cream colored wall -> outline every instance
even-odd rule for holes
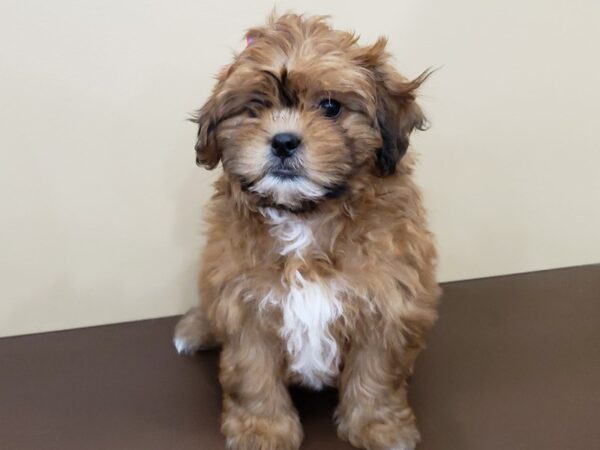
[[[229,60],[231,49],[239,49],[243,28],[262,22],[272,5],[272,1],[143,1],[91,0],[86,2],[29,0],[25,2],[7,1],[0,3],[0,191],[2,232],[0,238],[0,335],[10,335],[161,316],[179,313],[194,302],[197,253],[202,243],[199,217],[210,191],[211,175],[195,166],[193,153],[194,127],[184,120],[207,97],[215,70]],[[597,24],[600,4],[592,1],[386,1],[281,2],[280,8],[333,14],[337,26],[359,30],[367,43],[380,34],[388,34],[400,68],[412,77],[428,66],[441,66],[423,90],[423,103],[433,123],[432,129],[413,140],[423,159],[419,174],[441,250],[440,279],[451,280],[598,262],[600,258],[600,151],[599,147],[600,63],[596,55],[600,34]]]

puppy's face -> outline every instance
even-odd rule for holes
[[[292,210],[301,210],[306,205],[324,201],[352,188],[353,177],[362,170],[371,171],[374,177],[392,174],[408,145],[408,137],[413,128],[421,126],[424,119],[414,100],[416,89],[424,77],[408,82],[387,64],[388,55],[384,52],[385,40],[381,39],[371,47],[359,47],[353,35],[331,29],[323,19],[286,15],[248,33],[248,46],[221,74],[212,96],[198,114],[196,120],[199,125],[198,141],[196,147],[198,163],[213,169],[221,160],[224,171],[247,192],[267,204]]]

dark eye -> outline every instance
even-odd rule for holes
[[[333,99],[323,99],[319,104],[319,106],[323,111],[326,117],[333,118],[337,117],[340,113],[341,109],[341,104],[337,101]]]

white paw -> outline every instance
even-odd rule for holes
[[[178,353],[183,355],[187,355],[195,353],[198,349],[193,346],[192,344],[182,337],[175,336],[173,339],[173,343]]]
[[[217,343],[213,335],[211,334],[209,324],[198,308],[194,308],[189,311],[183,316],[176,326],[173,339],[173,343],[179,354],[192,354],[202,349],[208,349],[217,347]]]

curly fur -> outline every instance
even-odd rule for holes
[[[207,211],[207,240],[200,277],[201,306],[188,314],[176,328],[178,350],[194,350],[215,341],[221,344],[220,380],[224,394],[222,428],[230,449],[267,450],[300,448],[302,429],[286,388],[294,382],[317,388],[331,384],[341,391],[336,420],[340,437],[361,448],[372,450],[414,449],[419,439],[414,415],[407,402],[406,389],[415,358],[424,345],[425,332],[434,324],[439,289],[435,279],[436,253],[417,186],[412,181],[414,158],[408,149],[410,133],[426,122],[415,100],[417,89],[427,75],[408,81],[391,67],[383,38],[367,48],[358,45],[356,35],[332,29],[324,18],[287,14],[247,33],[248,46],[220,74],[212,95],[194,119],[198,124],[197,163],[213,169],[221,162],[224,168]],[[269,142],[274,133],[291,132],[301,136],[302,144],[287,167],[298,175],[285,180],[276,176]],[[318,104],[323,98],[337,100],[343,107],[338,117],[325,117]]]

